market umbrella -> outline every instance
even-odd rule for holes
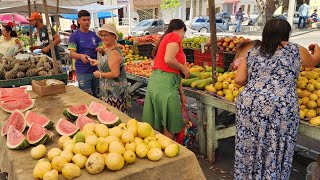
[[[0,14],[0,22],[5,23],[11,22],[15,22],[15,24],[29,24],[29,21],[23,16],[19,14],[13,13],[7,13],[3,14]]]
[[[110,12],[99,12],[97,13],[98,19],[102,19],[107,18],[116,17],[117,15]],[[78,19],[78,15],[76,14],[60,14],[60,16],[66,19],[76,20]]]

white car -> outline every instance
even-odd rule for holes
[[[242,25],[249,25],[250,19],[249,15],[247,13],[243,13],[243,17],[244,19],[242,23]],[[232,24],[236,24],[237,23],[236,20],[235,15],[234,13],[231,17],[231,22]]]

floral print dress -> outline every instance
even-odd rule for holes
[[[247,58],[248,78],[248,82],[238,98],[236,105],[237,109],[236,120],[235,170],[234,175],[236,180],[288,180],[290,175],[291,167],[299,122],[299,107],[296,89],[296,83],[299,73],[301,63],[298,45],[290,43],[279,49],[278,49],[273,56],[269,58],[261,55],[259,49],[254,48],[249,51]]]

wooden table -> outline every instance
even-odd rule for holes
[[[160,161],[153,162],[145,158],[143,159],[137,158],[137,161],[133,164],[127,165],[126,164],[122,170],[113,172],[106,168],[102,173],[95,175],[88,174],[86,170],[82,169],[82,174],[78,179],[129,179],[127,180],[138,179],[146,180],[153,179],[188,179],[192,180],[197,179],[206,179],[193,152],[182,146],[180,146],[180,154],[174,158],[168,158],[164,156]],[[56,123],[59,118],[63,117],[62,113],[64,109],[72,105],[85,104],[89,105],[92,101],[96,101],[105,104],[109,110],[115,113],[123,121],[128,121],[129,117],[104,102],[89,95],[78,88],[73,86],[67,86],[67,93],[62,94],[40,97],[34,91],[29,91],[30,97],[36,99],[35,106],[32,110],[45,115],[54,122]],[[26,179],[27,180],[33,179],[32,174],[33,169],[37,161],[33,159],[30,154],[31,147],[24,150],[9,150],[6,146],[6,141],[4,137],[0,137],[1,146],[0,147],[0,169],[5,172],[9,172],[9,179],[22,180]],[[57,146],[57,142],[60,136],[53,128],[51,130],[55,135],[54,139],[46,144],[47,150]],[[1,125],[3,125],[5,119],[10,115],[1,110],[0,112]],[[64,179],[61,174],[58,179]]]
[[[31,85],[32,80],[36,80],[51,79],[55,79],[63,81],[66,85],[68,80],[68,75],[65,73],[61,74],[54,75],[42,76],[38,76],[30,77],[20,78],[8,80],[0,80],[0,87],[16,87],[26,85]]]
[[[215,162],[215,151],[218,147],[218,140],[230,137],[235,136],[235,125],[230,126],[226,128],[220,129],[216,129],[217,110],[220,109],[230,112],[235,113],[236,111],[235,103],[229,102],[225,100],[215,97],[211,95],[205,91],[195,90],[189,87],[184,89],[185,95],[191,97],[195,98],[197,102],[197,109],[199,137],[199,144],[200,152],[207,157],[209,162]],[[308,123],[300,120],[299,130],[299,134],[318,140],[320,140],[320,126],[312,126]],[[148,79],[144,77],[138,76],[131,74],[127,74],[127,78],[138,82],[132,86],[132,90],[136,89],[139,84],[148,84]]]

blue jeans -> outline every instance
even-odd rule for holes
[[[241,23],[242,21],[241,20],[237,20],[236,30],[234,31],[239,32],[241,31]]]
[[[306,21],[307,17],[305,16],[300,16],[299,19],[298,24],[298,28],[300,28],[301,20],[303,20],[303,27],[301,28],[305,28],[306,24]]]
[[[76,75],[77,77],[79,88],[84,91],[88,93],[93,96],[98,98],[99,78],[94,77],[93,73],[89,73],[79,74],[77,73]]]

